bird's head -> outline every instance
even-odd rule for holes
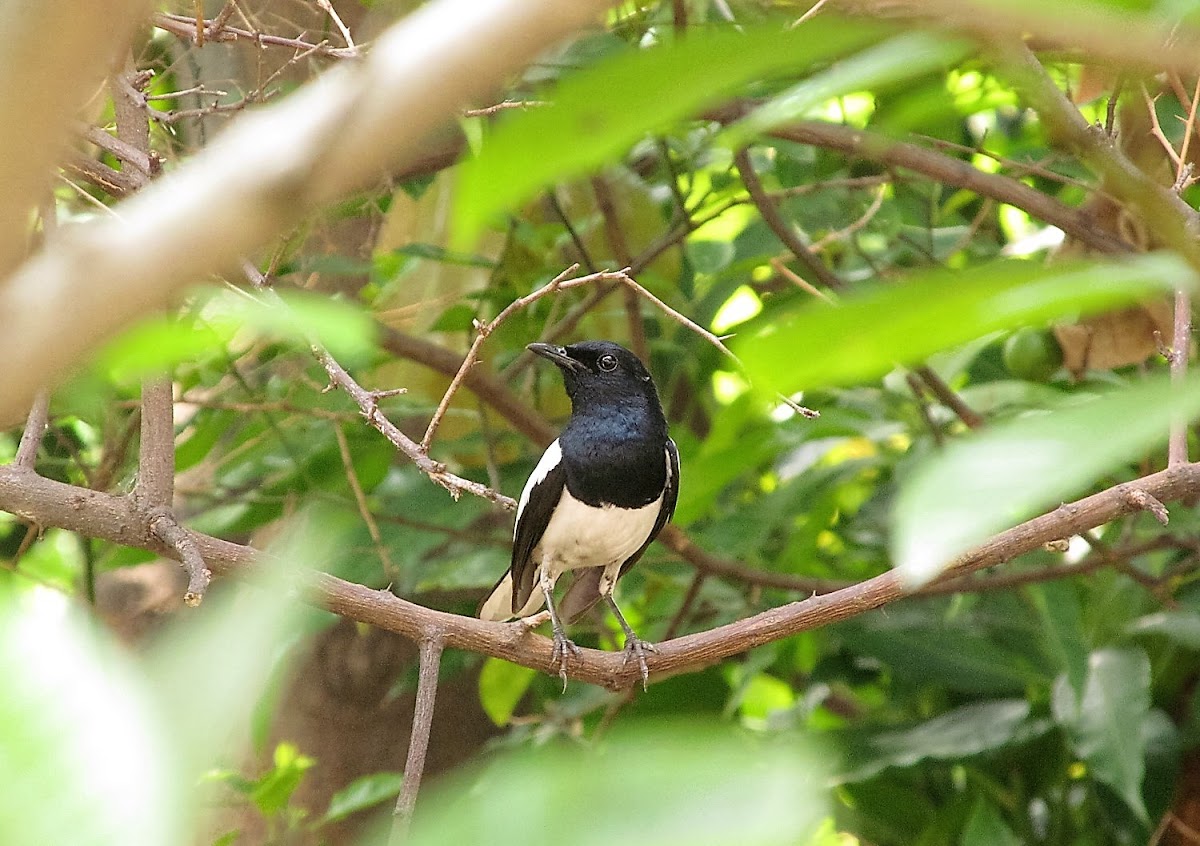
[[[529,344],[527,349],[555,363],[562,372],[567,395],[574,401],[580,398],[617,400],[629,396],[656,396],[652,378],[640,359],[632,352],[611,341],[586,341],[566,346],[538,343]]]

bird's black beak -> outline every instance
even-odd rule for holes
[[[553,362],[565,371],[574,373],[586,369],[583,364],[568,355],[564,347],[540,342],[527,345],[528,350]]]

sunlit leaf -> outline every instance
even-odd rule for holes
[[[727,725],[701,727],[652,723],[614,732],[597,750],[572,744],[524,750],[494,761],[485,772],[443,783],[440,791],[421,797],[426,806],[418,813],[410,842],[415,846],[454,843],[487,843],[496,846],[522,846],[546,833],[563,846],[608,846],[615,843],[663,846],[723,846],[734,843],[762,846],[802,843],[825,813],[824,776],[817,754],[781,736],[758,739],[730,732]]]
[[[997,330],[1041,322],[1072,313],[1092,313],[1182,286],[1194,287],[1196,274],[1180,259],[1170,254],[1151,254],[1120,261],[1055,264],[1049,267],[1026,261],[1003,261],[965,271],[935,270],[843,298],[838,308],[814,300],[751,335],[734,340],[734,350],[741,358],[757,387],[790,393],[826,385],[845,385],[882,375],[898,364],[918,362],[931,354]]]
[[[166,728],[143,679],[134,672],[127,658],[96,628],[87,624],[61,595],[42,589],[14,597],[11,593],[0,600],[0,673],[5,683],[0,702],[0,842],[8,844],[126,844],[133,846],[183,842],[187,838],[175,827],[179,822],[178,774],[174,769]]]
[[[619,154],[643,135],[667,126],[750,81],[786,69],[800,68],[834,57],[874,40],[883,30],[877,26],[818,19],[797,30],[768,29],[696,31],[680,42],[624,52],[565,79],[548,94],[552,104],[503,115],[485,141],[480,154],[463,165],[456,204],[458,244],[467,244],[491,216],[526,199],[549,182],[581,173]]]
[[[482,706],[489,718],[498,726],[507,725],[516,707],[528,689],[537,672],[532,669],[494,658],[489,658],[485,661],[479,677],[479,693]]]
[[[1194,381],[1186,391],[1176,391],[1164,377],[1114,391],[1092,401],[1046,413],[1032,413],[955,442],[925,461],[900,488],[893,511],[892,561],[907,584],[915,587],[933,578],[957,556],[988,537],[1084,492],[1088,485],[1164,441],[1175,408],[1190,419],[1200,412],[1200,391]]]
[[[1086,762],[1093,777],[1108,785],[1144,820],[1148,819],[1141,792],[1145,771],[1146,738],[1142,729],[1150,711],[1150,661],[1141,649],[1104,649],[1090,655],[1087,678],[1082,697],[1077,703],[1063,695],[1064,684],[1056,688],[1053,703],[1056,719],[1067,728],[1076,754]]]
[[[812,109],[836,97],[858,91],[901,82],[945,67],[963,58],[976,48],[971,43],[926,32],[911,32],[894,37],[839,62],[829,69],[814,75],[772,98],[720,134],[716,142],[732,147],[742,147],[762,132],[803,117]]]

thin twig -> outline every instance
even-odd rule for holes
[[[627,279],[624,271],[602,271],[568,280],[569,275],[579,268],[573,264],[544,286],[529,294],[515,300],[503,309],[497,316],[487,323],[475,322],[477,333],[467,354],[434,413],[418,448],[426,454],[454,395],[461,385],[467,373],[477,361],[479,352],[487,337],[514,313],[556,290],[577,287],[599,281],[623,281]]]
[[[950,388],[940,376],[928,366],[921,366],[914,369],[916,373],[942,403],[952,410],[969,429],[981,429],[986,425],[984,418],[968,406],[955,391]]]
[[[834,290],[839,290],[844,287],[842,281],[831,271],[825,265],[797,235],[767,195],[753,168],[748,148],[742,148],[735,153],[734,160],[744,185],[749,193],[763,220],[776,236],[821,284]]]
[[[371,511],[364,491],[353,464],[353,460],[346,437],[341,426],[333,426],[334,431],[347,479],[353,493],[356,504],[378,554],[385,574],[389,578],[394,580],[398,576],[398,572],[388,553],[376,521]]]
[[[403,782],[394,810],[393,824],[389,841],[390,846],[400,846],[406,839],[424,770],[435,705],[443,643],[438,635],[429,635],[419,641],[419,676]]]
[[[625,233],[622,227],[611,188],[604,176],[597,174],[590,181],[596,201],[603,220],[607,240],[613,255],[623,267],[628,267],[632,262],[632,256]],[[627,288],[625,292],[624,304],[629,330],[630,348],[643,361],[648,361],[648,347],[637,294],[631,289]]]
[[[347,48],[353,50],[357,49],[350,32],[337,13],[330,0],[315,0],[316,4],[329,15],[342,37]]]
[[[820,254],[832,243],[846,239],[865,227],[881,208],[886,192],[886,188],[881,187],[867,210],[857,219],[846,227],[827,234],[810,245],[809,249],[814,253]]]
[[[208,40],[221,42],[238,41],[246,41],[261,47],[284,47],[296,50],[309,50],[315,48],[314,53],[335,58],[353,58],[361,54],[357,47],[336,47],[326,44],[315,44],[295,38],[290,38],[224,25],[218,31],[210,31],[212,22],[206,21],[203,27],[198,27],[195,20],[186,16],[162,13],[156,13],[152,19],[153,25],[176,36],[196,40],[198,32],[206,32]]]
[[[444,465],[431,459],[416,442],[409,438],[379,410],[378,403],[382,393],[365,390],[322,347],[312,346],[312,352],[329,376],[331,386],[341,388],[356,402],[367,421],[404,454],[432,481],[444,488],[456,499],[463,493],[469,493],[494,503],[508,510],[515,509],[516,504],[513,499],[482,484],[458,476],[448,471]]]
[[[184,600],[187,605],[194,607],[200,604],[212,577],[198,546],[188,531],[181,526],[170,509],[166,507],[158,507],[150,511],[147,526],[150,535],[165,544],[176,553],[189,578]]]
[[[35,469],[36,457],[45,432],[48,421],[49,403],[49,395],[44,389],[36,394],[21,437],[16,454],[13,460],[13,465],[33,471]]]

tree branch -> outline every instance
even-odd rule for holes
[[[389,842],[390,846],[399,846],[405,840],[415,805],[423,774],[432,724],[443,644],[438,636],[434,634],[421,639],[419,643],[419,676],[403,782],[394,810],[394,819]]]
[[[798,236],[767,194],[754,170],[747,147],[735,152],[734,160],[744,185],[764,221],[776,236],[819,283],[833,290],[843,290],[844,284]]]
[[[773,137],[838,151],[848,156],[874,161],[886,167],[910,171],[947,185],[953,185],[1019,208],[1044,222],[1055,226],[1094,250],[1105,253],[1130,252],[1132,246],[1102,228],[1082,210],[1070,207],[1043,193],[1009,177],[983,172],[967,162],[911,143],[901,142],[873,132],[819,121],[801,121],[771,130],[769,134]],[[722,123],[731,123],[739,119],[754,107],[747,101],[736,101],[705,113],[706,118]]]
[[[610,1],[504,0],[483,5],[467,0],[439,0],[425,5],[383,34],[363,60],[341,64],[280,102],[241,115],[204,150],[116,207],[117,215],[75,226],[0,284],[0,313],[23,315],[19,330],[0,334],[0,354],[9,375],[0,402],[0,426],[15,420],[27,410],[36,390],[53,382],[90,350],[140,316],[165,306],[173,293],[223,268],[298,222],[311,211],[412,161],[432,130],[457,116],[464,102],[483,95],[548,46],[587,23],[608,6]],[[74,44],[58,26],[45,26],[32,41],[56,58],[60,44],[70,48],[70,59],[48,69],[38,86],[0,84],[0,90],[29,91],[34,112],[74,113],[73,96],[43,97],[44,90],[74,92],[87,82],[76,53],[95,54],[98,41],[93,18],[70,10],[65,31],[84,35],[84,44]],[[19,128],[20,139],[0,146],[12,150],[42,150],[44,140],[58,133],[30,133],[28,115],[19,110],[0,125]],[[0,224],[12,210],[13,231],[21,233],[20,214],[8,207],[21,192],[7,193],[0,203]],[[42,160],[20,156],[6,156],[2,166],[28,168]],[[13,69],[24,78],[48,61],[40,56]],[[0,82],[11,62],[0,62]],[[61,87],[46,82],[64,75]]]
[[[424,608],[390,594],[318,573],[303,577],[306,600],[337,614],[390,631],[419,642],[434,631],[442,633],[444,646],[497,657],[554,675],[559,666],[551,660],[552,641],[528,630],[521,622],[493,623]],[[900,578],[892,571],[842,589],[772,609],[733,623],[660,643],[648,662],[652,675],[658,679],[708,666],[765,643],[855,616],[907,596]],[[1102,491],[1002,532],[959,558],[945,571],[944,582],[1008,561],[1052,541],[1077,534],[1139,510],[1128,492],[1136,489],[1163,503],[1200,496],[1200,464],[1185,464]],[[178,557],[178,551],[137,529],[149,516],[130,498],[78,488],[7,466],[0,468],[0,508],[41,526],[62,528],[128,546]],[[639,668],[625,662],[621,653],[584,649],[570,667],[570,677],[616,690],[639,682]],[[200,555],[215,573],[249,574],[261,552],[244,546],[186,530]]]
[[[55,168],[66,152],[75,114],[92,94],[149,5],[145,0],[96,0],[87,4],[63,3],[0,3],[0,32],[4,32],[5,48],[0,54],[0,91],[5,92],[0,107],[0,183],[5,188],[0,194],[0,276],[9,273],[26,251],[29,213],[52,187]],[[0,420],[10,419],[16,410],[28,409],[33,392],[25,389],[15,398],[15,407],[0,412]],[[31,315],[5,308],[2,313],[22,316],[22,323]],[[85,275],[75,281],[83,288],[92,283]]]

